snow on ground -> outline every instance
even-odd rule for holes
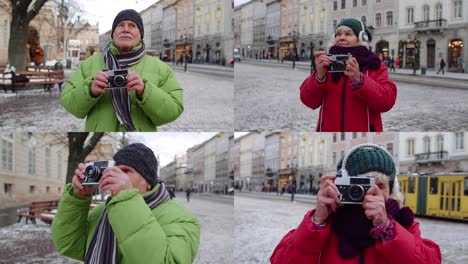
[[[232,197],[223,197],[225,198],[194,196],[188,204],[183,193],[177,193],[176,201],[187,207],[197,218],[201,225],[201,240],[198,252],[194,263],[199,264],[211,264],[232,263],[233,233],[233,206]],[[0,228],[0,263],[51,263],[55,264],[70,263],[83,263],[66,257],[65,257],[56,252],[51,241],[50,226],[40,221],[35,225],[30,223],[26,224],[24,220],[20,223]]]
[[[272,254],[274,249],[286,233],[292,229],[297,228],[307,211],[314,208],[316,204],[298,203],[292,203],[289,201],[281,201],[264,198],[255,198],[245,197],[236,194],[234,211],[235,221],[234,234],[235,232],[234,263],[269,263],[269,259]],[[442,254],[442,259],[444,264],[468,264],[468,224],[464,223],[459,223],[421,218],[416,219],[420,224],[421,236],[434,241],[440,246]]]

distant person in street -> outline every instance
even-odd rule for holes
[[[98,131],[102,132],[121,131],[156,131],[158,126],[172,122],[180,116],[183,111],[183,91],[170,67],[165,63],[147,54],[143,40],[144,32],[142,19],[139,13],[134,10],[128,9],[118,13],[113,22],[111,34],[112,40],[107,43],[102,53],[98,52],[81,63],[78,69],[66,83],[60,101],[66,110],[78,118],[86,118],[85,131]],[[120,70],[128,70],[128,73],[112,73]]]
[[[32,59],[35,65],[35,66],[39,66],[43,64],[44,57],[45,53],[43,48],[39,45],[41,44],[37,44],[36,46],[31,48]]]
[[[176,197],[174,190],[174,188],[169,188],[168,193],[169,191],[169,197],[171,200]]]
[[[395,61],[393,57],[390,57],[389,60],[389,65],[390,71],[396,72],[395,67]]]
[[[372,38],[372,34],[364,24],[358,18],[347,18],[341,20],[336,27],[334,43],[327,55],[325,51],[314,52],[316,68],[313,72],[300,86],[300,98],[303,104],[313,109],[320,108],[316,131],[321,132],[355,132],[374,131],[379,132],[383,131],[381,113],[389,111],[395,103],[397,95],[397,87],[388,77],[388,70],[384,63],[368,48]],[[333,60],[333,55],[343,55],[345,63]],[[329,71],[332,64],[333,71]],[[352,57],[346,58],[350,53]]]
[[[437,264],[441,263],[441,252],[439,247],[435,242],[421,237],[421,231],[411,209],[402,206],[403,202],[403,196],[400,191],[394,163],[391,154],[385,149],[380,146],[371,144],[363,144],[352,148],[344,158],[337,164],[337,175],[325,176],[321,178],[321,186],[317,196],[317,207],[307,212],[298,227],[288,232],[282,239],[274,250],[270,260],[271,264],[290,263],[404,263]],[[360,177],[362,191],[353,191],[355,200],[350,199],[350,194],[343,191],[341,196],[337,181],[346,178]],[[340,182],[341,188],[351,188],[344,182]],[[376,183],[371,185],[371,177]]]
[[[199,246],[200,234],[200,226],[198,220],[183,206],[169,199],[169,194],[166,190],[165,183],[159,180],[157,173],[157,161],[152,150],[140,143],[135,143],[122,148],[113,156],[116,166],[106,168],[102,173],[99,183],[100,189],[112,193],[109,198],[94,209],[90,208],[94,186],[83,185],[86,167],[81,162],[75,171],[72,183],[67,184],[60,201],[57,213],[52,223],[52,240],[56,250],[66,256],[89,263],[183,263],[188,264],[194,261]]]
[[[187,203],[191,202],[190,201],[190,197],[192,190],[190,186],[188,188],[187,186],[186,193]]]
[[[400,65],[401,61],[400,56],[397,56],[397,59],[395,61],[395,66],[396,68],[400,68]]]
[[[440,67],[437,73],[438,75],[441,71],[443,76],[445,72],[445,67],[446,65],[444,59],[442,58],[440,62]]]

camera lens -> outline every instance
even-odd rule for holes
[[[98,182],[100,178],[101,174],[101,171],[99,167],[90,165],[85,170],[85,176],[91,180],[95,181],[93,182]]]
[[[344,71],[346,67],[345,62],[341,61],[337,61],[335,65],[336,69],[337,70]]]
[[[363,187],[360,185],[353,185],[349,187],[348,192],[350,199],[352,199],[354,201],[361,201],[364,197],[365,192]]]
[[[126,81],[125,77],[121,75],[118,75],[114,77],[114,83],[116,86],[121,87],[125,86]]]

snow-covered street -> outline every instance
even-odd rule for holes
[[[234,242],[233,237],[233,197],[224,196],[220,197],[216,196],[207,196],[195,194],[187,204],[185,193],[176,193],[176,200],[188,208],[196,216],[200,223],[201,227],[201,236],[199,249],[194,263],[199,264],[209,264],[232,263]],[[54,264],[71,263],[83,263],[78,261],[62,256],[54,249],[50,236],[50,226],[40,221],[36,225],[29,223],[25,225],[24,220],[20,223],[0,228],[0,263],[50,263]]]
[[[309,204],[301,202],[293,203],[287,200],[279,200],[272,197],[254,197],[236,193],[235,196],[235,206],[234,213],[235,225],[234,229],[235,237],[234,263],[269,263],[269,259],[275,247],[289,230],[294,229],[298,226],[306,212],[314,208],[315,204]],[[420,218],[415,219],[420,223],[421,236],[433,240],[440,246],[442,254],[442,263],[447,264],[457,264],[468,263],[468,224],[464,223],[458,223]]]

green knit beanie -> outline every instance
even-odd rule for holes
[[[380,148],[369,146],[364,146],[358,148],[349,156],[346,162],[346,169],[349,176],[358,176],[358,175],[373,171],[377,171],[383,173],[389,177],[390,193],[392,192],[393,185],[395,178],[396,172],[395,165],[393,159],[388,152]],[[342,166],[343,158],[341,158],[337,165],[338,173]]]
[[[359,19],[355,18],[345,18],[347,19],[342,19],[337,25],[335,30],[342,26],[346,26],[352,29],[353,33],[359,38],[359,34],[362,30],[362,25]],[[366,25],[364,25],[365,32],[367,33],[369,40],[370,43],[372,40],[372,35]]]

